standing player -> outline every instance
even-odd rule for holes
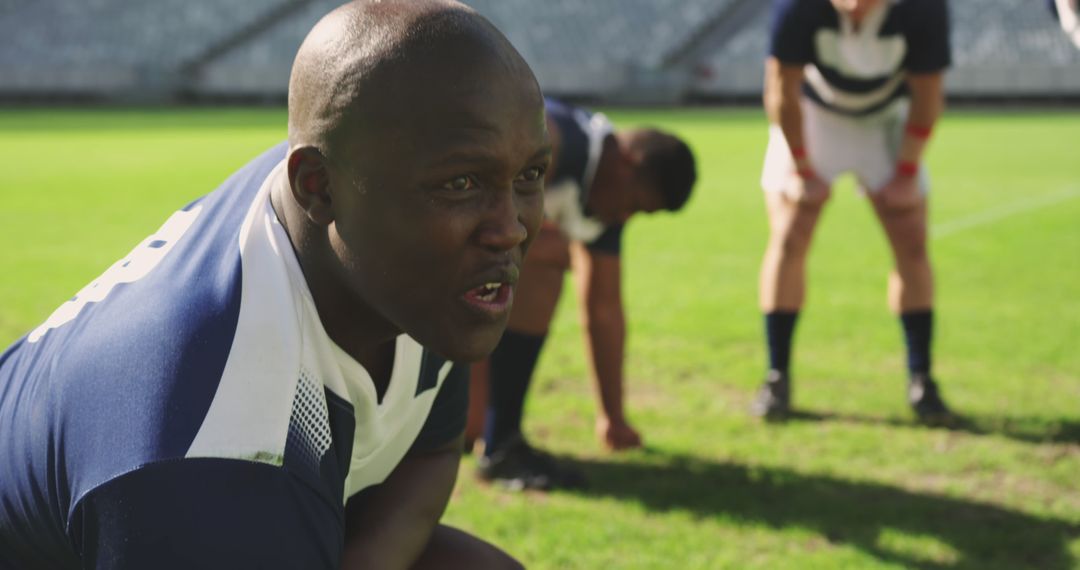
[[[484,398],[487,367],[474,366],[473,398],[469,410],[473,437],[483,424],[484,454],[479,463],[479,477],[519,488],[545,488],[580,485],[583,477],[573,469],[558,464],[548,455],[531,447],[521,435],[523,407],[530,382],[561,291],[565,272],[572,264],[587,335],[586,345],[600,402],[597,433],[610,449],[626,449],[641,446],[641,437],[625,417],[623,399],[623,375],[625,320],[621,294],[621,237],[625,223],[636,212],[677,211],[686,203],[696,178],[694,158],[688,146],[675,136],[651,128],[616,131],[602,114],[596,114],[550,99],[546,101],[549,131],[555,153],[545,195],[545,222],[523,269],[521,283],[507,330],[489,361],[490,381],[484,426]]]
[[[465,375],[450,373],[450,362],[480,359],[493,349],[506,326],[520,263],[542,220],[543,178],[550,154],[540,90],[523,59],[489,23],[461,4],[442,0],[370,0],[343,5],[318,23],[297,53],[289,88],[289,139],[234,174],[219,189],[176,213],[157,231],[0,357],[0,568],[194,569],[520,568],[498,548],[438,523],[457,475],[466,407]]]
[[[760,276],[760,305],[764,312],[770,370],[752,408],[757,415],[777,419],[789,412],[791,387],[789,361],[794,327],[804,300],[805,264],[811,237],[834,180],[840,173],[853,172],[867,195],[888,238],[896,264],[889,281],[889,304],[900,318],[907,343],[910,405],[921,420],[932,422],[947,420],[949,413],[931,376],[931,337],[933,322],[933,277],[927,250],[927,192],[930,184],[921,158],[944,104],[942,76],[950,61],[948,12],[945,0],[778,0],[774,2],[770,54],[766,64],[765,107],[772,124],[762,179],[771,233]]]

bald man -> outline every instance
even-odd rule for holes
[[[543,180],[550,157],[541,95],[533,75],[516,51],[488,22],[460,4],[431,0],[353,2],[319,21],[297,53],[289,88],[289,138],[232,175],[217,190],[184,208],[0,357],[0,568],[113,569],[520,568],[500,549],[439,523],[457,474],[466,401],[466,380],[451,363],[479,359],[493,350],[507,322],[521,261],[541,222]]]

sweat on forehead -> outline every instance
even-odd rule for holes
[[[414,77],[419,83],[422,64],[436,58],[440,67],[458,67],[463,70],[482,59],[499,61],[506,70],[528,70],[528,66],[500,32],[468,6],[450,0],[358,0],[342,6],[320,20],[305,39],[295,59],[290,80],[288,97],[290,146],[312,145],[326,152],[341,131],[357,121],[359,114],[380,112],[374,101],[396,101],[395,87],[386,83],[387,77]],[[452,51],[460,54],[462,50],[478,51],[487,57],[452,57]],[[526,72],[530,81],[536,81]]]

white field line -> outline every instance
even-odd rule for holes
[[[1080,187],[1070,187],[1052,194],[1015,201],[1001,206],[952,220],[933,225],[930,229],[932,239],[938,239],[976,227],[995,223],[1004,219],[1027,212],[1040,209],[1067,201],[1080,196]]]

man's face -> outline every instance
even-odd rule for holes
[[[593,210],[593,216],[607,224],[621,224],[626,222],[636,213],[651,213],[664,209],[663,196],[650,184],[642,180],[628,179],[623,185],[613,188],[610,200],[602,200]]]
[[[650,180],[640,172],[637,165],[641,157],[632,158],[624,156],[615,160],[615,165],[610,168],[602,168],[598,171],[590,193],[588,206],[592,216],[607,224],[621,224],[629,220],[632,215],[640,212],[651,213],[663,209],[665,205],[660,189]]]
[[[409,72],[388,72],[379,80],[385,91],[370,98],[346,157],[334,157],[332,171],[334,221],[330,238],[348,286],[362,304],[427,347],[451,360],[466,361],[481,358],[494,349],[507,323],[515,286],[524,255],[542,221],[543,179],[550,157],[542,100],[530,72],[519,69],[481,49],[458,46],[410,65]]]

